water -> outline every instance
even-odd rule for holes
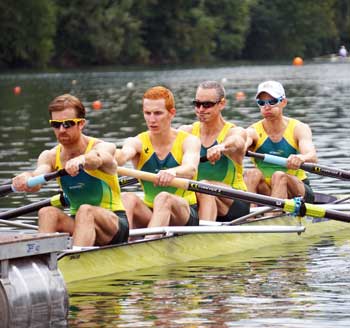
[[[222,257],[203,261],[130,273],[68,286],[70,297],[69,323],[71,327],[280,327],[316,327],[350,326],[349,314],[350,258],[346,232],[295,245],[286,245],[258,250],[249,254]],[[117,72],[106,69],[98,71],[75,71],[56,73],[25,73],[4,74],[0,76],[0,116],[0,183],[6,182],[13,174],[32,169],[41,150],[54,146],[55,139],[48,125],[47,105],[55,96],[68,92],[78,96],[88,108],[88,125],[86,133],[115,143],[119,147],[125,138],[137,134],[145,129],[141,108],[142,93],[149,87],[159,84],[165,85],[173,90],[176,99],[177,115],[174,121],[175,126],[192,122],[195,118],[191,104],[197,84],[208,79],[225,80],[228,102],[224,117],[240,126],[246,127],[261,118],[254,101],[257,84],[264,80],[276,79],[284,84],[289,102],[284,113],[310,124],[321,164],[350,170],[350,139],[349,135],[350,115],[350,64],[339,64],[307,64],[301,68],[285,65],[223,67],[217,68],[136,71]],[[0,208],[11,208],[34,202],[52,195],[57,191],[56,183],[49,183],[43,190],[35,194],[14,194],[0,199]],[[318,191],[340,194],[348,193],[349,182],[310,175],[312,185]],[[98,98],[103,104],[102,111],[91,110],[92,102]],[[246,100],[236,101],[235,94],[239,91],[245,91]],[[17,85],[22,86],[22,93],[16,97],[11,90]],[[126,88],[129,81],[134,83],[134,88]],[[30,224],[36,221],[26,219]],[[244,164],[250,165],[248,158]]]

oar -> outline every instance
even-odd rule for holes
[[[67,203],[62,193],[61,193],[44,200],[31,204],[30,204],[17,208],[4,212],[0,213],[0,219],[4,220],[6,219],[7,220],[21,215],[28,214],[32,212],[37,211],[43,207],[50,206],[56,206],[54,207],[63,206],[67,206]]]
[[[9,221],[0,219],[0,224],[2,224],[12,226],[19,228],[29,229],[38,230],[38,226],[29,224],[22,223],[13,221]]]
[[[33,187],[46,182],[50,180],[52,180],[58,177],[64,176],[68,174],[65,169],[62,169],[57,171],[46,174],[39,175],[28,179],[27,184],[28,187]],[[16,191],[12,184],[6,184],[8,185],[4,185],[0,186],[0,197]],[[134,184],[138,182],[137,179],[128,177],[119,177],[119,182],[121,186],[126,186]]]
[[[318,174],[318,175],[331,177],[346,180],[350,180],[350,171],[335,168],[317,164],[311,163],[304,163],[300,165],[300,168],[308,172]],[[246,156],[256,158],[264,161],[265,162],[285,167],[287,166],[287,158],[277,156],[273,155],[258,153],[247,151]]]
[[[119,181],[120,187],[124,187],[138,183],[138,179],[137,179],[133,177],[123,176],[125,177],[119,177]]]
[[[50,180],[54,179],[58,177],[64,176],[68,174],[65,169],[62,169],[57,171],[32,177],[28,179],[27,184],[28,187],[34,187],[40,184],[42,184]],[[0,186],[0,196],[4,196],[12,192],[16,191],[12,184],[10,184],[6,185]]]
[[[322,218],[326,217],[332,219],[345,222],[350,222],[350,215],[345,213],[329,209],[325,209],[317,205],[306,203],[301,203],[296,199],[281,199],[233,189],[231,188],[180,178],[174,178],[171,182],[171,186],[180,189],[203,193],[216,196],[224,197],[232,199],[239,199],[245,201],[261,204],[283,209],[285,211],[300,216],[308,215],[309,216]],[[118,174],[125,175],[136,177],[135,178],[152,182],[156,182],[157,178],[157,175],[152,173],[122,167],[118,167]]]
[[[53,206],[58,207],[60,206],[65,207],[69,205],[65,197],[61,193],[56,195],[55,195],[50,198],[31,204],[27,205],[14,209],[4,212],[0,213],[0,223],[4,224],[6,222],[3,220],[7,220],[23,215],[28,214],[32,212],[37,211],[42,208],[48,206]],[[119,183],[121,187],[123,187],[137,183],[138,181],[136,178],[124,176],[119,178]],[[17,223],[9,221],[8,220],[7,224],[19,227],[30,228],[36,227]]]

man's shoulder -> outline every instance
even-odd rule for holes
[[[184,131],[188,133],[192,133],[191,132],[193,128],[193,124],[188,124],[190,125],[183,125],[178,128],[179,132],[180,130],[183,131]]]

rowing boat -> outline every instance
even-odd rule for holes
[[[305,237],[309,238],[327,233],[332,233],[339,230],[349,228],[350,216],[340,211],[350,212],[349,204],[330,204],[323,206],[304,203],[299,199],[286,200],[241,191],[226,187],[180,178],[174,178],[171,182],[172,186],[186,190],[205,193],[217,196],[243,200],[268,205],[268,210],[271,210],[271,206],[298,215],[312,215],[318,219],[300,218],[289,215],[278,218],[269,219],[263,218],[248,222],[246,217],[241,223],[234,226],[224,225],[220,226],[194,227],[164,227],[140,230],[131,230],[131,235],[136,236],[148,234],[165,234],[164,237],[152,240],[141,240],[117,245],[77,250],[68,250],[59,255],[58,265],[67,283],[118,273],[126,272],[181,262],[185,262],[234,253],[242,253],[251,250],[274,245],[300,241]],[[153,182],[156,177],[155,174],[119,167],[117,172],[124,175]],[[27,207],[4,213],[4,218],[8,219],[17,213],[29,212]],[[53,203],[50,199],[33,206],[37,209]],[[5,187],[5,193],[14,191],[11,185]],[[50,179],[51,173],[49,177],[43,176],[40,181]],[[35,177],[36,184],[39,177]],[[31,204],[29,210],[33,209]],[[333,219],[328,221],[327,217]]]
[[[58,265],[67,284],[86,279],[150,268],[156,266],[162,266],[198,260],[222,255],[242,253],[251,250],[284,244],[288,247],[288,243],[294,243],[307,238],[330,234],[336,231],[350,228],[348,223],[328,219],[296,218],[292,216],[284,216],[279,218],[269,219],[261,219],[231,227],[163,227],[162,231],[169,233],[162,238],[150,240],[144,239],[119,245],[107,246],[77,251],[64,252],[59,257]],[[138,234],[136,230],[131,230],[131,234]],[[188,231],[184,228],[192,228]],[[225,228],[229,228],[226,232]]]

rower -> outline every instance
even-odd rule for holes
[[[31,172],[22,173],[13,179],[13,186],[18,191],[34,192],[39,190],[40,186],[32,188],[27,186],[27,181],[32,177],[64,168],[69,175],[58,177],[58,182],[70,204],[70,216],[54,206],[43,207],[39,212],[39,232],[67,232],[73,236],[73,246],[97,246],[120,243],[127,241],[129,232],[128,223],[122,202],[117,174],[117,164],[114,158],[115,154],[115,145],[84,135],[82,131],[86,124],[85,117],[85,108],[79,99],[69,94],[65,94],[55,98],[49,105],[50,120],[49,122],[54,132],[59,144],[52,149],[43,151],[39,156],[36,169]]]
[[[190,125],[181,126],[180,129],[188,132],[199,137],[201,141],[201,158],[205,157],[209,160],[199,164],[198,180],[203,180],[209,183],[233,187],[233,188],[246,191],[247,189],[243,177],[243,161],[245,153],[246,131],[244,129],[224,120],[222,112],[226,105],[225,90],[221,83],[214,81],[205,81],[198,86],[195,99],[193,102],[198,121]],[[196,194],[199,205],[199,219],[204,220],[219,221],[223,222],[232,220],[245,215],[249,213],[249,203],[239,200],[235,200],[222,197],[213,196],[201,193]]]
[[[262,115],[263,119],[247,128],[247,148],[252,151],[259,153],[264,153],[287,158],[287,167],[283,167],[275,164],[270,164],[257,159],[252,159],[256,167],[245,171],[245,180],[249,191],[279,198],[290,198],[302,196],[306,202],[311,203],[314,201],[314,195],[305,171],[300,169],[300,165],[306,162],[316,163],[317,159],[316,152],[312,139],[312,132],[308,125],[297,120],[283,115],[283,110],[287,104],[287,99],[282,84],[276,81],[266,81],[259,84],[256,96],[256,101]]]
[[[130,227],[135,228],[165,226],[198,225],[199,221],[196,206],[196,198],[194,192],[169,187],[172,180],[176,177],[195,179],[199,160],[200,142],[198,138],[183,131],[178,131],[170,125],[176,113],[174,97],[170,90],[161,86],[155,86],[146,91],[143,97],[143,114],[148,130],[134,137],[126,139],[122,149],[118,151],[116,157],[119,165],[123,165],[130,159],[136,169],[158,174],[155,184],[147,181],[140,181],[145,195],[143,200],[133,193],[123,193],[123,200],[128,216]]]

